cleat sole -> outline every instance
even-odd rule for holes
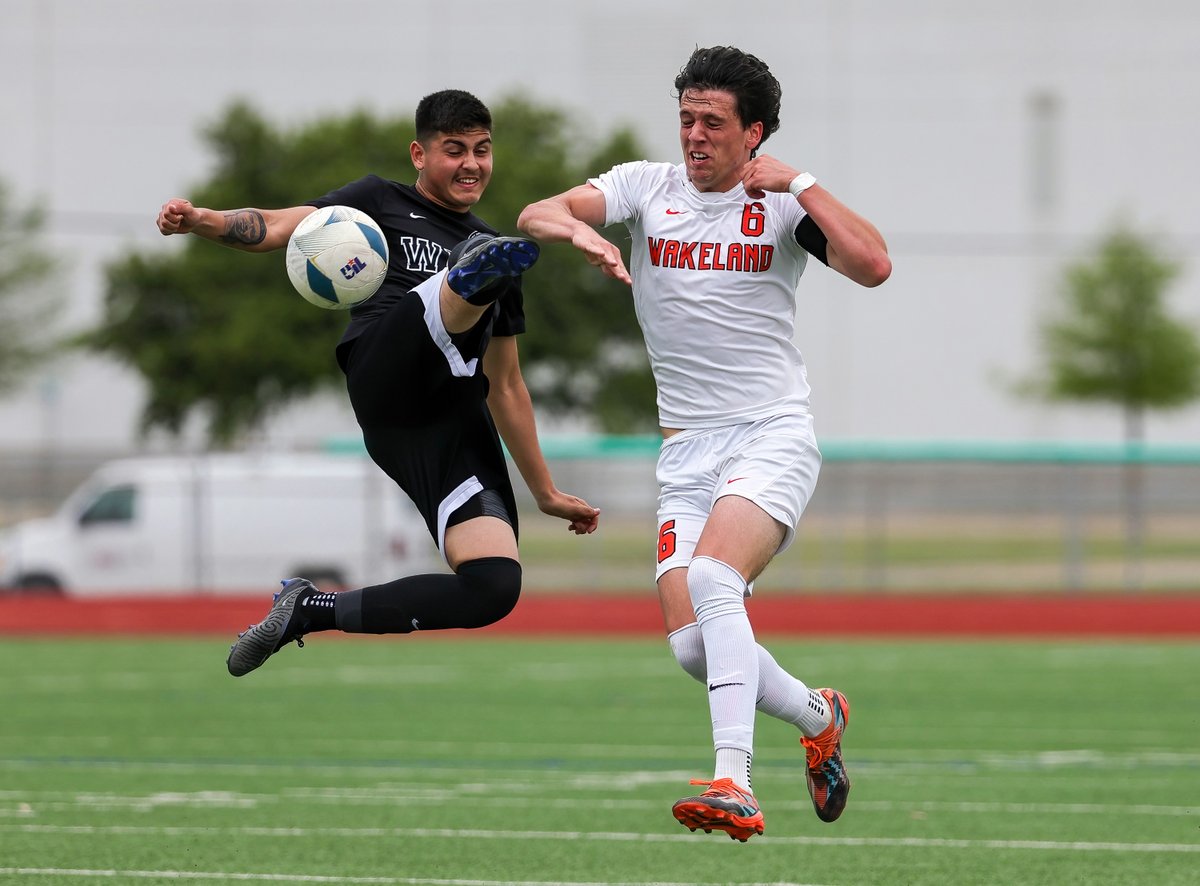
[[[751,836],[760,835],[765,831],[762,822],[755,822],[724,813],[720,810],[696,804],[697,808],[690,806],[676,807],[673,811],[678,821],[692,833],[701,830],[706,834],[711,834],[715,831],[724,832],[734,839],[745,843]]]
[[[280,648],[280,644],[295,609],[295,603],[301,592],[311,585],[306,580],[295,580],[295,587],[275,595],[271,609],[263,620],[239,635],[237,641],[231,646],[227,662],[227,668],[230,674],[236,677],[242,676],[256,669]]]
[[[466,252],[448,272],[447,282],[452,290],[464,298],[469,298],[503,277],[518,277],[535,264],[540,254],[540,247],[532,241],[522,238],[496,237]]]

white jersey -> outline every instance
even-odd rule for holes
[[[808,256],[796,241],[795,230],[806,213],[791,194],[767,193],[763,199],[750,199],[740,183],[725,193],[698,192],[687,178],[684,166],[640,161],[619,165],[589,182],[606,196],[606,226],[622,221],[633,235],[630,265],[635,306],[657,386],[660,425],[672,428],[708,428],[750,421],[776,414],[808,411],[809,390],[803,358],[794,343],[797,286]]]

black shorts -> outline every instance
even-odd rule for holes
[[[346,374],[348,392],[370,457],[404,490],[420,511],[435,542],[441,547],[446,527],[483,514],[505,518],[517,533],[517,509],[503,448],[486,403],[487,381],[482,372],[481,357],[469,352],[488,336],[464,336],[466,355],[447,341],[435,322],[431,329],[421,296],[411,291],[359,336],[339,345],[338,358]]]

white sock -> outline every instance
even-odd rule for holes
[[[729,777],[740,786],[750,790],[749,772],[753,746],[754,719],[759,680],[758,655],[753,633],[744,604],[746,585],[739,573],[728,565],[709,557],[695,557],[690,562],[688,572],[688,589],[704,642],[710,711],[715,749],[735,750],[742,754],[718,754],[721,764],[715,778]]]
[[[740,787],[752,791],[751,777],[752,755],[740,749],[734,748],[717,748],[714,777],[714,781],[723,778],[729,778]]]
[[[759,681],[756,707],[758,711],[796,726],[808,737],[820,734],[831,720],[831,713],[824,698],[782,668],[765,648],[756,643],[759,666]],[[669,634],[668,640],[674,656],[682,668],[697,681],[706,682],[707,669],[703,637],[699,625],[693,622]]]
[[[831,721],[832,714],[823,696],[808,687],[801,681],[784,671],[767,651],[759,646],[760,675],[758,709],[774,717],[796,725],[805,736],[812,737],[823,731]]]

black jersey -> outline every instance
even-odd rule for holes
[[[496,283],[506,288],[470,331],[450,336],[449,345],[432,334],[422,294],[412,290],[446,266],[451,249],[475,231],[497,233],[474,214],[453,212],[428,201],[413,187],[371,175],[343,186],[308,204],[314,206],[347,205],[369,214],[382,228],[389,246],[389,269],[378,293],[351,309],[351,320],[337,348],[337,360],[346,374],[348,394],[371,458],[414,500],[435,540],[441,546],[446,526],[487,513],[477,496],[482,491],[496,492],[514,532],[517,528],[516,507],[502,444],[487,406],[488,381],[482,369],[482,356],[492,335],[511,336],[526,330],[519,277]],[[458,355],[452,362],[446,355],[447,346]]]
[[[368,175],[307,203],[312,206],[346,205],[367,213],[382,229],[389,247],[389,267],[385,280],[375,295],[351,309],[351,319],[342,339],[342,345],[360,335],[362,331],[403,297],[405,293],[446,266],[451,249],[474,232],[498,233],[475,214],[454,212],[429,201],[412,186]],[[483,334],[507,336],[526,331],[519,277],[499,283],[509,289],[497,298],[495,311],[484,314],[493,326]]]

